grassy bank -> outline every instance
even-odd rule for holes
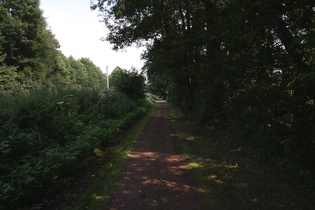
[[[190,169],[198,192],[203,202],[205,209],[238,209],[242,210],[247,209],[312,209],[315,207],[314,196],[314,189],[300,181],[297,176],[289,171],[254,158],[247,152],[246,148],[232,146],[225,140],[226,134],[209,127],[196,124],[187,120],[183,114],[173,107],[169,105],[169,117],[174,130],[179,139],[180,144]]]
[[[102,151],[98,154],[99,158],[98,160],[101,165],[95,174],[91,175],[87,184],[81,187],[81,189],[75,193],[72,197],[77,197],[74,199],[70,199],[67,204],[62,208],[70,210],[77,209],[89,209],[93,210],[104,209],[109,205],[112,194],[115,187],[119,181],[123,172],[125,164],[129,154],[140,135],[142,131],[154,113],[156,109],[156,104],[154,104],[141,119],[133,123],[133,126],[125,130],[124,134],[116,138],[116,141],[120,143],[113,146],[107,151]],[[56,207],[59,209],[60,205]]]

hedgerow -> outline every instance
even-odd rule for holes
[[[52,90],[44,90],[24,91],[0,95],[0,209],[16,209],[28,207],[60,187],[70,183],[71,175],[83,165],[87,163],[87,159],[93,155],[93,150],[102,146],[109,146],[114,143],[114,137],[144,113],[148,104],[143,100],[137,101],[131,100],[123,94],[116,92],[106,92],[98,90],[70,90],[54,89]]]

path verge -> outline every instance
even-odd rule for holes
[[[196,184],[197,190],[202,199],[205,209],[221,210],[230,209],[236,210],[253,209],[294,209],[298,210],[303,209],[307,210],[315,209],[315,190],[299,181],[297,177],[289,171],[274,165],[255,158],[244,148],[231,145],[224,138],[227,134],[219,131],[214,128],[192,122],[174,107],[169,106],[169,117],[174,131],[176,135],[180,140],[182,149],[189,168],[193,175],[193,179]]]

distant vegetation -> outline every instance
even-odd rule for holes
[[[129,97],[133,99],[145,98],[145,77],[135,69],[130,69],[132,70],[128,71],[119,67],[116,67],[111,74],[109,78],[110,83],[113,88],[118,91],[125,94]]]

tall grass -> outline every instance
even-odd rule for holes
[[[58,89],[23,91],[8,94],[0,94],[0,194],[0,209],[13,209],[24,208],[37,201],[57,188],[69,183],[70,174],[82,166],[91,155],[93,150],[102,146],[108,146],[114,143],[114,136],[118,134],[133,121],[143,114],[148,104],[142,101],[133,101],[124,95],[116,92],[107,92],[96,90],[66,90]]]

